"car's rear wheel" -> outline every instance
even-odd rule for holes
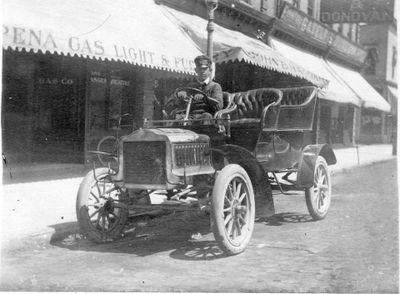
[[[212,227],[215,238],[219,246],[226,254],[231,255],[239,254],[244,251],[250,240],[254,228],[255,208],[253,187],[250,179],[245,170],[240,166],[236,164],[229,164],[222,169],[218,174],[215,182],[212,194],[212,208],[211,212],[212,222]]]
[[[322,156],[318,156],[314,169],[313,186],[305,190],[305,195],[307,207],[310,214],[314,220],[320,220],[326,217],[331,201],[331,179],[327,164],[325,160]]]
[[[122,232],[127,220],[128,214],[128,210],[126,204],[128,194],[119,187],[115,185],[110,176],[108,168],[98,168],[88,173],[83,180],[79,188],[76,203],[76,210],[79,227],[82,234],[92,241],[98,243],[108,242],[121,237]]]

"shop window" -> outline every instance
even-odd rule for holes
[[[315,0],[308,0],[307,13],[309,15],[313,17],[314,17],[315,5]]]
[[[268,0],[261,0],[261,1],[260,5],[261,3],[260,11],[266,14],[268,14],[269,11],[268,6]]]
[[[331,143],[331,108],[328,106],[322,106],[321,104],[320,111],[320,136],[319,143]]]
[[[355,24],[355,29],[354,38],[354,42],[358,44],[359,42],[359,38],[360,26],[357,22],[357,24]]]
[[[285,3],[287,3],[293,5],[297,7],[295,4],[295,2],[299,2],[301,0],[294,1],[296,0],[278,0],[277,3],[277,7],[276,5],[277,11],[277,16],[280,16],[281,12],[282,13]]]
[[[279,17],[282,12],[284,5],[286,1],[284,0],[277,0],[276,13],[277,16]]]
[[[349,25],[347,33],[347,37],[351,40],[353,35],[353,24],[349,24]]]
[[[34,105],[36,116],[36,120],[35,130],[39,136],[43,135],[52,140],[72,140],[77,137],[82,137],[84,132],[82,127],[84,118],[83,111],[84,92],[80,64],[77,59],[73,59],[55,56],[41,56],[36,65],[35,84],[35,98]]]
[[[132,131],[132,127],[136,128],[140,126],[142,116],[140,111],[141,107],[143,95],[138,95],[137,90],[143,86],[143,82],[134,70],[129,70],[123,66],[113,66],[97,63],[91,65],[88,73],[90,82],[89,111],[89,116],[90,120],[88,125],[89,131],[92,137],[100,137],[112,132],[118,125],[119,117],[128,114],[121,119],[121,127],[127,130],[127,132]]]
[[[344,27],[343,23],[340,23],[338,26],[338,31],[342,36],[343,34],[343,27]]]
[[[372,109],[364,109],[362,110],[361,123],[361,133],[366,134],[374,135],[378,135],[381,133],[382,125],[382,116],[380,112]]]
[[[83,72],[84,64],[79,58],[75,58],[46,54],[39,54],[5,51],[3,67],[3,107],[2,111],[3,133],[3,149],[7,156],[17,162],[25,163],[32,162],[38,163],[47,162],[82,162],[83,156],[83,150],[85,115],[85,78]]]
[[[376,66],[378,62],[378,53],[377,48],[368,48],[367,50],[367,54],[365,62],[366,64],[365,70],[365,74],[371,75],[375,75],[376,73]]]

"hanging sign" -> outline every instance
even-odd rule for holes
[[[320,20],[324,23],[382,23],[393,22],[394,16],[394,0],[321,0],[321,7]]]

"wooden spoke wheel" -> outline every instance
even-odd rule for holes
[[[79,188],[76,205],[76,210],[79,227],[81,232],[89,239],[97,243],[102,243],[112,241],[120,237],[127,220],[128,214],[127,206],[123,203],[127,201],[127,193],[113,183],[110,176],[108,168],[99,168],[88,173],[83,180]]]
[[[307,207],[310,214],[314,220],[319,220],[325,218],[328,212],[330,206],[331,200],[331,179],[327,164],[324,158],[318,155],[314,171],[313,186],[305,190],[305,195]]]
[[[255,207],[253,188],[249,177],[244,169],[240,166],[236,164],[230,164],[223,168],[217,176],[212,193],[212,227],[215,238],[219,246],[226,254],[231,255],[239,254],[244,251],[251,238],[254,227]]]

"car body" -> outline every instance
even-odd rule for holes
[[[93,241],[102,241],[120,236],[129,209],[142,209],[146,210],[163,209],[189,210],[194,209],[209,211],[212,219],[212,230],[220,248],[229,255],[242,253],[250,240],[258,207],[264,206],[264,216],[273,215],[274,209],[271,189],[277,189],[284,193],[289,190],[304,190],[308,209],[313,219],[318,220],[326,216],[331,201],[331,184],[328,166],[337,162],[332,149],[326,144],[317,144],[317,129],[318,89],[313,86],[281,89],[265,88],[235,93],[224,93],[224,108],[214,114],[213,118],[198,119],[191,114],[197,111],[190,98],[184,111],[184,120],[168,119],[157,121],[146,121],[143,128],[119,139],[117,152],[114,156],[118,163],[118,169],[104,168],[90,172],[82,183],[77,202],[77,214],[81,229]],[[93,186],[104,180],[104,186],[111,186],[110,191],[118,191],[114,196],[99,195],[89,204]],[[165,191],[166,202],[174,201],[174,205],[150,204],[149,195],[156,190]],[[188,195],[196,200],[189,206],[185,200]],[[193,98],[197,90],[188,88],[188,96]],[[88,205],[98,209],[89,213]],[[204,94],[205,104],[208,98]]]

